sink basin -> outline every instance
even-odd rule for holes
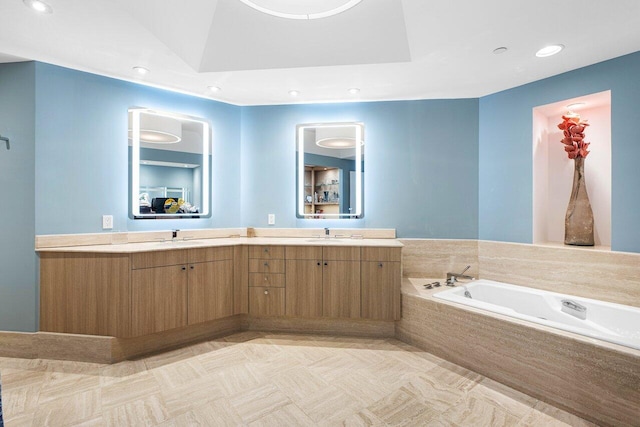
[[[328,243],[337,242],[341,242],[346,240],[348,239],[340,238],[333,238],[335,237],[329,238],[325,238],[319,237],[321,238],[314,238],[305,240],[308,242],[323,242]]]

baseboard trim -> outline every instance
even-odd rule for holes
[[[255,331],[289,333],[326,334],[378,338],[390,338],[395,336],[395,322],[358,319],[299,318],[283,317],[251,317],[244,314],[135,338],[119,338],[107,336],[84,335],[48,332],[0,332],[0,357],[65,360],[109,364],[150,354],[169,350],[186,345],[222,337],[243,331]]]

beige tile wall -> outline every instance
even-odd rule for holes
[[[445,278],[447,272],[460,272],[467,265],[472,265],[467,274],[477,277],[595,299],[640,307],[640,254],[616,252],[591,248],[560,246],[550,246],[501,242],[466,240],[420,239],[400,239],[403,244],[403,277],[414,277]]]

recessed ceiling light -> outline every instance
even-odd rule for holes
[[[149,69],[146,68],[141,66],[137,66],[133,67],[133,69],[137,74],[141,75],[145,75],[149,73]]]
[[[497,55],[500,54],[504,53],[509,49],[506,47],[499,47],[495,49],[494,48],[493,53]]]
[[[578,109],[585,106],[587,104],[583,102],[577,102],[568,105],[565,107],[569,110],[573,110]]]
[[[216,92],[220,92],[222,89],[220,87],[216,86],[208,86],[208,88],[210,91],[215,93]]]
[[[359,88],[352,88],[348,89],[348,92],[353,95],[357,94],[361,91],[360,90]]]
[[[554,55],[560,52],[564,47],[564,45],[560,44],[556,44],[558,45],[550,45],[543,48],[537,51],[536,54],[537,57],[546,57]]]
[[[40,0],[23,0],[23,3],[30,8],[40,13],[45,13],[49,14],[53,12],[53,10],[51,6],[44,2]]]
[[[301,93],[297,90],[291,90],[288,92],[290,96],[295,97],[296,97]]]
[[[294,1],[270,0],[239,0],[244,4],[260,12],[270,15],[282,18],[303,20],[318,19],[333,16],[348,10],[359,4],[363,0],[316,0]]]

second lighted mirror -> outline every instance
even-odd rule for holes
[[[322,124],[303,124],[297,126],[297,216],[301,218],[316,219],[359,218],[363,216],[364,137],[364,125],[360,123],[324,123]]]

